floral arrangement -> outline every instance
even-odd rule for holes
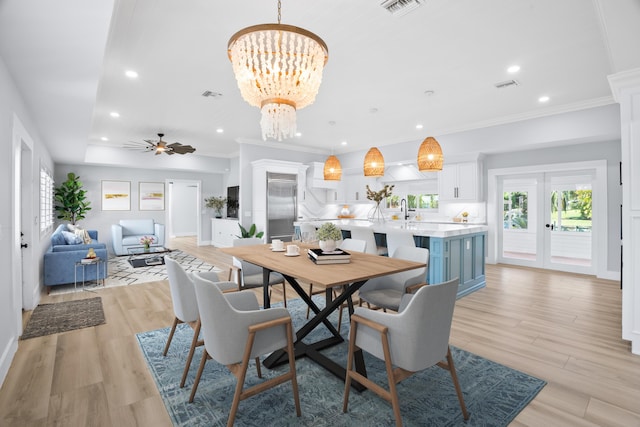
[[[228,200],[224,197],[218,196],[213,196],[211,197],[203,199],[205,200],[205,206],[208,208],[213,208],[219,216],[221,213],[221,211],[224,207]]]
[[[144,245],[146,247],[150,246],[154,241],[154,238],[149,236],[144,236],[140,238],[140,244]]]
[[[367,199],[375,201],[378,204],[387,197],[391,196],[394,185],[390,185],[386,184],[380,191],[374,191],[370,189],[369,185],[366,185]]]
[[[316,235],[319,241],[323,241],[330,240],[337,241],[342,239],[342,233],[340,229],[332,223],[328,222],[325,223],[317,230]]]
[[[463,218],[467,218],[469,214],[469,213],[465,211],[461,213],[461,214]]]

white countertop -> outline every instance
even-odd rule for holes
[[[386,233],[389,231],[405,231],[416,236],[436,237],[443,238],[482,232],[486,232],[488,229],[487,225],[470,223],[440,223],[421,221],[388,220],[382,223],[359,219],[339,219],[335,220],[302,220],[294,222],[294,226],[303,223],[311,223],[319,228],[324,222],[331,222],[337,225],[340,229],[349,230],[353,227],[370,227],[375,233]]]

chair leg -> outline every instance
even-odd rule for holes
[[[455,368],[453,359],[451,353],[450,348],[448,348],[447,355],[447,362],[449,367],[448,369],[450,372],[459,401],[463,415],[464,420],[469,420],[469,415],[465,404],[464,399]]]
[[[208,353],[205,348],[203,352],[202,358],[200,364],[194,383],[188,402],[191,403],[193,402],[196,391],[207,360],[209,356]]]
[[[168,337],[166,345],[163,352],[163,356],[166,356],[167,353],[178,323],[180,323],[179,319],[176,317],[174,317],[174,321]]]
[[[351,376],[352,370],[353,360],[355,349],[355,344],[357,328],[356,322],[352,319],[351,324],[349,340],[348,353],[345,383],[345,389],[343,401],[343,413],[347,412],[349,396],[351,385]]]
[[[237,379],[236,387],[227,423],[227,427],[232,427],[234,423],[236,414],[242,395],[244,383],[246,377],[246,373],[250,358],[250,354],[252,349],[255,338],[255,332],[250,331],[248,336],[244,354],[240,367],[240,369],[234,372]]]
[[[397,382],[393,370],[391,359],[388,337],[386,333],[381,333],[381,338],[386,369],[387,372],[389,389],[388,396],[391,402],[396,422],[396,427],[402,427],[402,420],[400,412],[399,400],[398,398],[396,384]]]
[[[283,281],[282,285],[283,287],[283,299],[284,307],[287,308],[287,304],[286,287],[286,281]]]
[[[261,365],[260,358],[258,357],[255,358],[257,374],[258,378],[262,378],[261,369]]]
[[[201,327],[201,322],[199,317],[194,328],[194,333],[188,356],[186,362],[182,377],[180,384],[180,388],[183,388],[185,383],[193,356],[195,352],[195,348],[199,345],[203,345],[203,341],[199,344],[198,340]]]
[[[293,343],[293,338],[292,323],[290,322],[286,324],[287,338],[287,350],[289,362],[291,377],[292,387],[297,416],[300,417],[301,415],[301,408],[299,398],[299,394],[296,371],[295,364],[295,353]]]

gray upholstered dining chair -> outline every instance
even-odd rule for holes
[[[398,311],[402,297],[408,291],[414,291],[416,287],[426,282],[426,276],[429,260],[429,250],[425,248],[406,246],[401,246],[396,249],[392,257],[417,262],[426,263],[425,267],[371,279],[364,284],[359,291],[360,305],[365,301],[368,305],[387,310],[387,309]]]
[[[286,308],[272,308],[264,310],[259,309],[257,297],[252,291],[245,291],[223,294],[220,289],[223,285],[206,280],[195,272],[194,284],[199,310],[201,315],[202,331],[204,339],[204,351],[189,401],[193,400],[208,357],[226,366],[237,379],[234,396],[227,423],[229,427],[233,425],[240,401],[285,382],[291,381],[297,416],[301,415],[295,365],[291,316]],[[253,357],[259,365],[259,356],[284,348],[288,354],[289,370],[275,377],[244,389],[244,385],[249,362]]]
[[[262,267],[256,265],[233,257],[233,262],[232,271],[235,271],[235,278],[239,290],[258,288],[263,286],[263,271]],[[269,278],[269,285],[272,286],[282,284],[284,306],[287,307],[286,286],[286,282],[283,276],[279,273],[275,272],[271,272]],[[246,238],[242,239],[233,239],[233,247],[255,245],[264,243],[261,238]]]
[[[398,247],[403,246],[416,246],[413,234],[409,231],[403,230],[390,230],[386,232],[386,240],[388,255],[392,257]]]
[[[378,246],[376,242],[374,233],[372,229],[367,227],[356,226],[351,228],[350,233],[350,237],[354,239],[362,240],[366,241],[366,252],[371,254],[378,255],[387,255],[388,253],[387,248],[383,246]]]
[[[458,287],[458,278],[444,283],[422,287],[416,293],[403,296],[399,313],[395,314],[371,310],[361,307],[356,309],[351,319],[351,325],[343,407],[343,412],[347,412],[351,380],[357,381],[391,403],[396,421],[396,426],[402,426],[397,385],[401,381],[417,372],[435,365],[449,370],[465,421],[469,418],[449,346],[449,338]],[[361,349],[385,362],[389,391],[383,388],[353,369],[353,360],[356,347]]]
[[[164,259],[171,293],[173,309],[175,317],[162,356],[166,356],[173,338],[177,325],[181,323],[187,323],[193,330],[193,336],[192,341],[180,384],[181,389],[184,386],[189,369],[196,347],[202,345],[202,341],[199,340],[199,336],[201,325],[193,282],[192,274],[185,271],[180,264],[169,256],[165,256]],[[223,270],[215,270],[213,271],[200,273],[202,277],[212,281],[219,282],[218,272]],[[237,290],[237,285],[220,282],[220,289],[224,292],[233,291]]]

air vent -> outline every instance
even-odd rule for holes
[[[222,97],[222,94],[220,93],[207,90],[208,91],[204,91],[202,94],[203,97],[210,97],[217,98]]]
[[[506,81],[500,82],[495,84],[495,87],[499,89],[515,86],[517,86],[520,84],[515,80],[508,80]]]
[[[395,16],[403,16],[419,7],[426,0],[383,0],[380,5]]]

